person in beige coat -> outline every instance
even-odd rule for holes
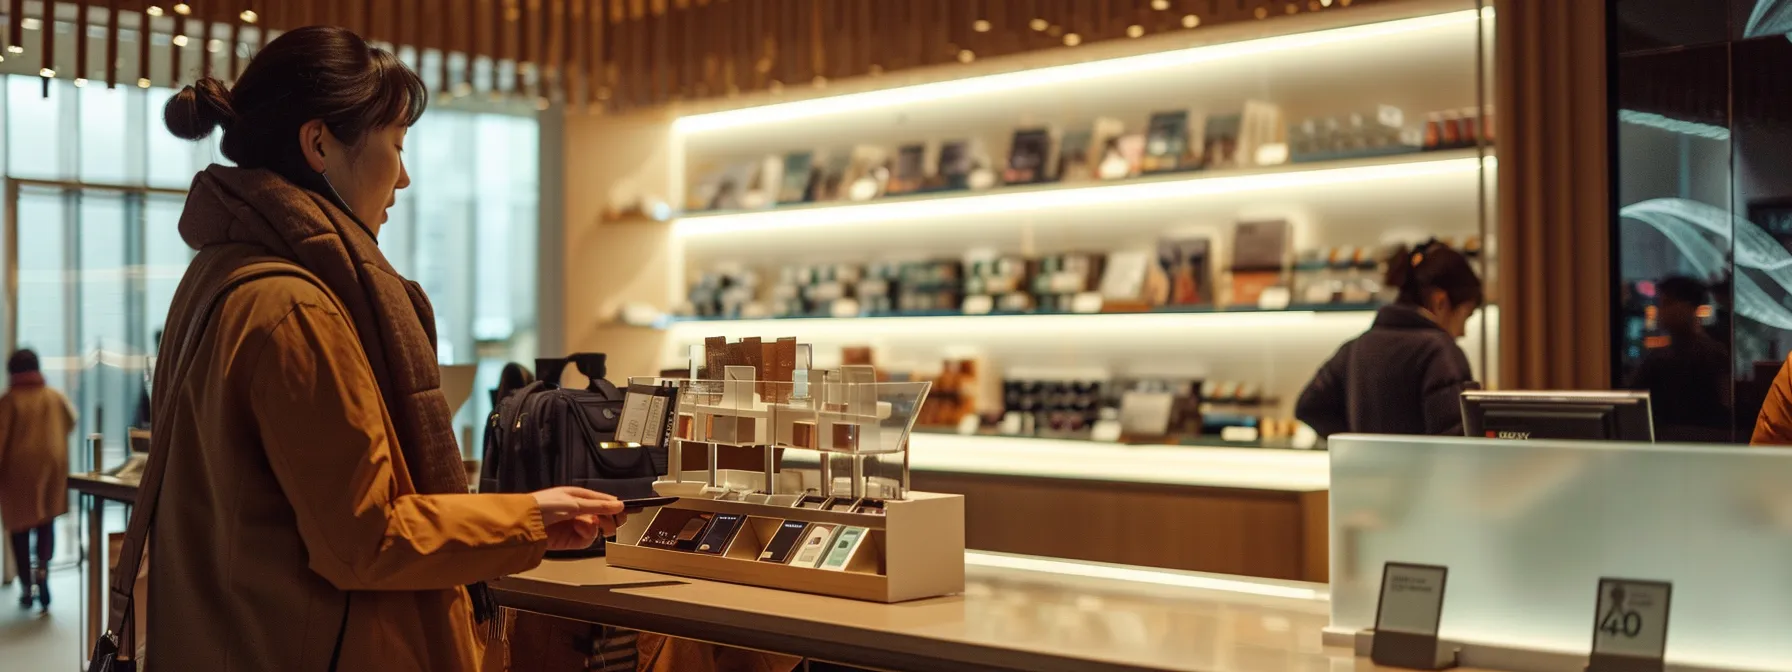
[[[0,519],[8,533],[21,581],[20,607],[28,610],[36,602],[47,612],[51,602],[47,572],[54,548],[54,520],[67,512],[68,440],[74,428],[74,413],[65,396],[46,386],[37,355],[29,349],[13,353],[6,363],[11,382],[5,395],[0,397]],[[32,536],[36,541],[34,569],[31,550]]]
[[[185,242],[198,251],[172,301],[152,390],[152,471],[158,450],[167,457],[157,495],[135,507],[132,529],[149,529],[147,657],[153,669],[222,671],[454,671],[480,669],[488,632],[497,629],[495,600],[484,581],[533,568],[551,548],[584,548],[621,522],[623,505],[609,496],[573,487],[529,494],[470,494],[437,369],[433,313],[421,287],[396,273],[376,244],[396,191],[410,184],[401,156],[406,131],[425,109],[427,94],[419,77],[391,54],[340,28],[310,27],[286,31],[259,51],[231,88],[208,76],[172,96],[163,114],[171,133],[195,141],[223,127],[222,151],[237,167],[212,166],[195,176],[178,228]]]

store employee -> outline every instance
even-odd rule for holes
[[[1483,304],[1483,284],[1465,257],[1449,246],[1434,240],[1410,250],[1402,249],[1388,261],[1386,286],[1399,292],[1395,303],[1380,309],[1369,331],[1344,345],[1317,373],[1298,399],[1295,416],[1322,436],[1345,433],[1461,435],[1460,392],[1475,388],[1467,358],[1455,341],[1465,335],[1467,318]]]

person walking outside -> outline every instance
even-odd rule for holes
[[[11,384],[0,400],[0,519],[8,533],[21,580],[20,608],[28,609],[37,603],[46,612],[51,604],[48,573],[54,546],[54,522],[67,511],[68,441],[74,427],[74,411],[65,396],[47,386],[36,354],[27,348],[13,353],[6,362]]]

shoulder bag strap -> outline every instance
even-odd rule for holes
[[[151,446],[122,549],[110,583],[108,628],[97,644],[89,670],[111,669],[112,659],[118,655],[118,637],[132,627],[133,592],[142,563],[147,536],[155,518],[163,476],[171,448],[171,423],[159,420],[152,423]],[[175,384],[188,374],[211,317],[226,295],[247,282],[272,276],[293,275],[317,282],[314,276],[299,266],[284,262],[257,262],[236,270],[195,310],[184,333],[177,361],[182,367],[168,379]],[[135,652],[123,652],[128,659]]]

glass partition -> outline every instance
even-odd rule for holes
[[[1784,149],[1792,138],[1792,108],[1785,104],[1786,91],[1792,90],[1792,4],[1781,0],[1730,0],[1726,2],[1663,2],[1655,0],[1610,0],[1614,18],[1616,184],[1614,386],[1650,391],[1656,398],[1658,433],[1666,439],[1748,442],[1772,381],[1792,347],[1792,174]]]
[[[1381,569],[1389,561],[1445,565],[1450,571],[1440,635],[1446,639],[1500,647],[1586,654],[1591,640],[1596,582],[1602,577],[1670,581],[1673,585],[1669,662],[1747,669],[1788,669],[1792,646],[1784,627],[1792,621],[1792,572],[1792,491],[1792,452],[1709,447],[1549,441],[1519,442],[1473,439],[1346,436],[1331,441],[1331,567],[1333,628],[1354,632],[1373,627]]]

